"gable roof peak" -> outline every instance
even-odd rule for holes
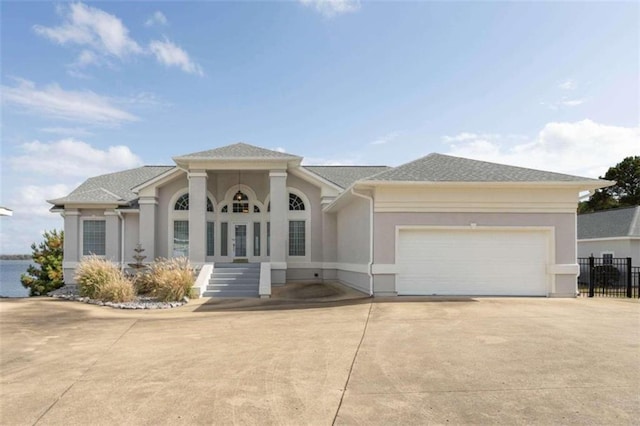
[[[301,160],[302,157],[275,150],[267,149],[241,142],[212,149],[178,156],[173,158],[176,162],[188,160],[271,160]]]

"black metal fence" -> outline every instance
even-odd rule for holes
[[[580,274],[578,278],[578,289],[581,296],[590,297],[598,296],[601,297],[615,297],[640,298],[640,266],[632,266],[632,258],[615,258],[609,257],[601,258],[589,257],[587,258],[578,258],[578,263],[580,267]]]

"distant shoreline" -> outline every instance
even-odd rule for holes
[[[8,255],[0,255],[0,260],[31,260],[32,256],[28,254],[12,254]]]

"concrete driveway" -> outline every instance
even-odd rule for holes
[[[0,423],[4,425],[25,424],[313,424],[633,424],[640,418],[640,304],[631,300],[501,298],[444,300],[423,298],[362,300],[301,305],[255,305],[246,310],[234,305],[210,305],[200,300],[170,311],[123,311],[45,298],[0,301]]]

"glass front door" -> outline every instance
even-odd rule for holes
[[[234,224],[234,257],[247,257],[247,224]]]

